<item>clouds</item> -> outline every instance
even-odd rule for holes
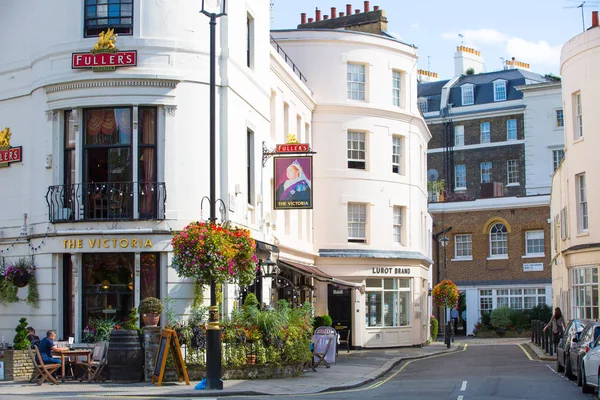
[[[479,29],[475,30],[466,30],[459,32],[447,32],[442,34],[442,39],[460,41],[459,33],[463,35],[464,44],[468,46],[472,46],[482,51],[483,55],[486,46],[495,46],[501,48],[501,52],[507,60],[514,56],[518,60],[532,64],[534,67],[541,66],[557,67],[559,63],[560,57],[561,45],[557,45],[553,46],[543,40],[537,41],[530,41],[523,38],[508,35],[495,29]]]

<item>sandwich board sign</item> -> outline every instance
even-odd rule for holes
[[[335,329],[331,327],[323,326],[316,329],[314,335],[314,353],[322,353],[327,350],[325,357],[325,362],[335,364],[335,360],[337,341],[337,333]],[[316,362],[319,360],[316,356],[312,359]],[[331,340],[328,350],[327,348],[327,344]]]

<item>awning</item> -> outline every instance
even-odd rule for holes
[[[350,288],[354,288],[360,290],[362,294],[364,290],[362,284],[346,281],[333,277],[331,283],[334,284]]]
[[[279,250],[278,246],[257,240],[255,240],[257,250],[259,250],[267,252],[280,253],[280,248]]]
[[[287,261],[280,260],[277,261],[280,265],[298,272],[312,277],[320,281],[325,282],[331,282],[334,278],[319,269],[319,268],[305,264]]]

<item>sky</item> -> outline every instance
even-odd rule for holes
[[[438,73],[440,79],[448,79],[454,75],[454,54],[457,45],[463,44],[479,50],[485,61],[485,67],[488,72],[501,69],[503,64],[502,58],[508,60],[512,58],[530,64],[532,72],[560,75],[560,50],[566,42],[583,31],[581,8],[577,8],[583,0],[504,0],[500,1],[484,0],[419,0],[415,1],[389,0],[370,0],[371,10],[375,4],[386,11],[389,32],[404,42],[417,46],[419,55],[418,68]],[[353,9],[363,9],[363,0],[271,0],[273,4],[271,29],[294,29],[300,22],[300,14],[305,11],[308,17],[314,17],[315,7],[321,9],[323,15],[329,15],[331,6],[345,13],[345,4],[352,4]],[[586,1],[583,8],[586,28],[590,27],[592,11],[600,10],[600,1]]]

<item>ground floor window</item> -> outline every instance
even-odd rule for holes
[[[382,279],[366,279],[366,325],[369,327],[391,327],[406,326],[410,324],[410,302],[411,294],[410,279],[386,278]]]
[[[483,289],[479,290],[480,315],[490,313],[493,309],[501,307],[509,307],[513,309],[522,310],[531,309],[537,305],[541,305],[546,304],[546,288],[500,288],[498,289]]]
[[[586,267],[584,268],[576,268],[571,271],[572,277],[573,309],[575,318],[590,319],[599,319],[599,313],[598,278],[598,267]]]

